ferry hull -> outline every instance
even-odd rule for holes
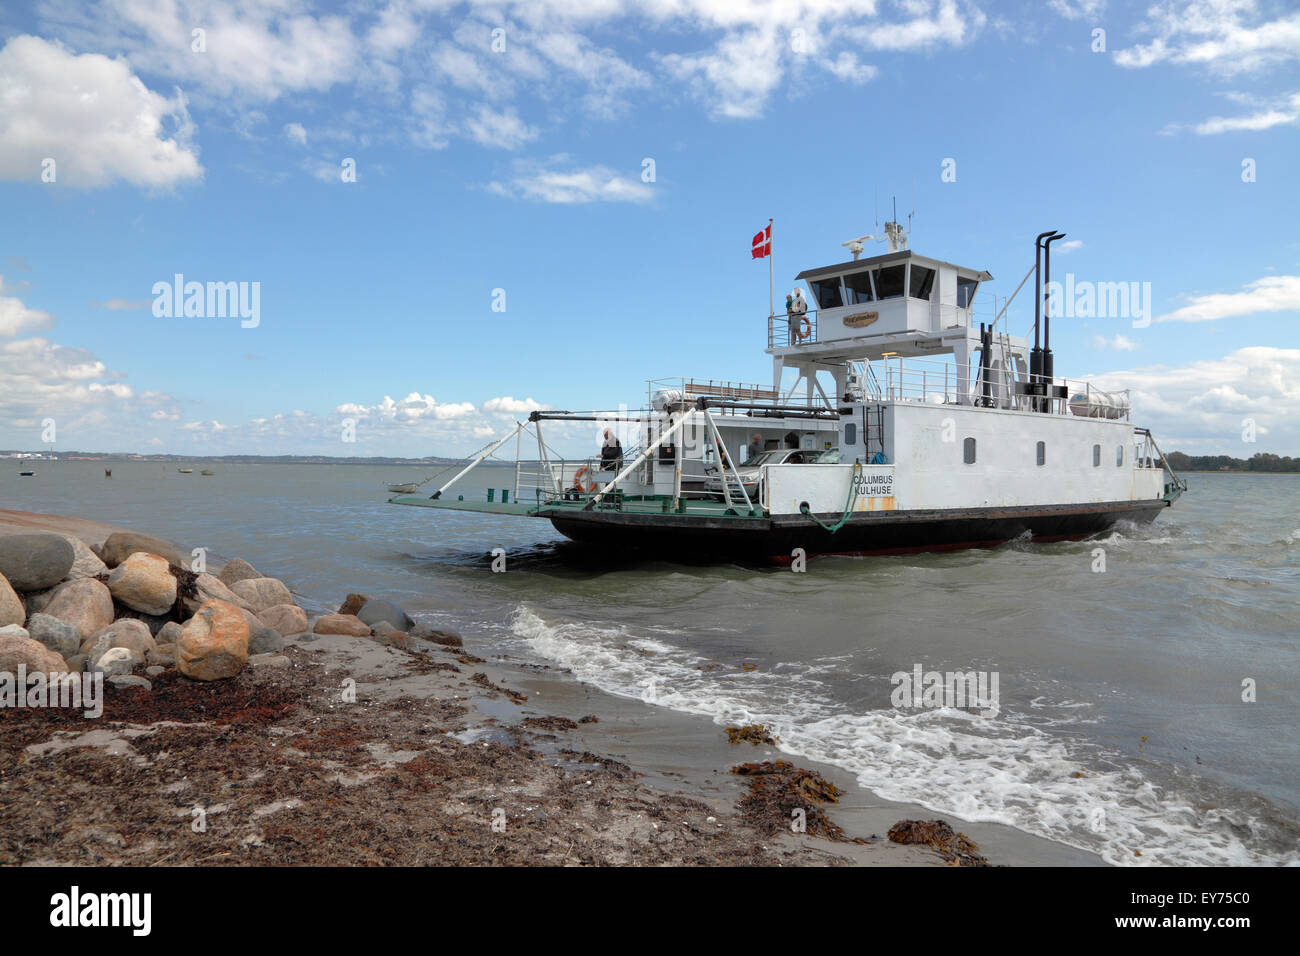
[[[731,517],[709,518],[599,511],[549,515],[555,528],[570,539],[619,550],[627,548],[679,557],[711,557],[788,562],[796,548],[808,555],[883,555],[993,547],[1027,535],[1038,541],[1082,539],[1106,531],[1120,521],[1149,524],[1170,502],[1163,499],[1074,505],[856,513],[834,534],[800,514],[759,519]],[[841,515],[818,515],[823,523],[833,526]]]

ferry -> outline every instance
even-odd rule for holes
[[[395,495],[391,504],[543,519],[570,539],[612,548],[718,558],[787,561],[817,554],[889,554],[995,546],[1020,537],[1042,542],[1087,538],[1122,522],[1150,523],[1186,490],[1147,429],[1132,424],[1130,395],[1055,376],[1050,340],[1050,245],[1065,235],[1052,229],[1036,237],[1034,264],[1000,310],[986,289],[990,273],[915,254],[898,221],[885,226],[886,252],[861,259],[862,240],[847,242],[853,259],[799,272],[810,304],[767,315],[767,353],[774,363],[771,386],[686,377],[648,382],[646,405],[635,411],[537,411],[473,456],[435,491]],[[627,438],[598,457],[571,461],[553,452],[546,429],[574,421]],[[496,468],[503,486],[468,496],[455,492],[458,482],[514,440],[514,470]],[[1006,329],[1006,310],[1032,276],[1034,280],[1033,344]]]

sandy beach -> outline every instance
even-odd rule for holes
[[[778,746],[729,743],[718,727],[694,717],[601,693],[549,667],[475,657],[474,634],[464,634],[462,648],[411,638],[401,640],[306,632],[287,636],[280,653],[259,655],[235,678],[209,683],[191,681],[172,668],[154,676],[152,689],[106,687],[103,717],[87,721],[78,710],[0,709],[0,862],[10,865],[97,864],[294,865],[298,864],[821,865],[927,866],[968,864],[937,847],[893,843],[885,834],[902,820],[933,820],[928,810],[875,798],[841,771],[804,762],[783,768]],[[1097,857],[1001,826],[948,820],[991,864],[1097,864]],[[60,531],[98,548],[119,527],[79,518],[0,510],[0,534]],[[835,800],[799,799],[809,780],[840,790]],[[795,832],[787,822],[796,803],[807,813],[806,832]],[[730,772],[742,764],[757,764],[756,776]]]

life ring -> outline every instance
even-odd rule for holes
[[[801,340],[811,338],[812,332],[810,320],[804,315],[799,315],[800,327],[796,333]]]
[[[574,479],[574,487],[579,490],[582,490],[588,493],[592,492],[596,490],[596,482],[590,481],[584,489],[583,480],[584,475],[589,475],[591,471],[589,466],[583,465],[575,472]]]

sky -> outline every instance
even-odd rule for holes
[[[1145,310],[1116,317],[1081,308],[1052,322],[1057,374],[1132,390],[1136,423],[1152,427],[1162,447],[1200,454],[1300,453],[1300,10],[1294,2],[1219,0],[993,2],[989,0],[477,0],[267,0],[7,0],[0,9],[0,448],[190,454],[461,455],[480,447],[533,408],[604,409],[645,404],[648,380],[677,376],[767,382],[768,263],[750,259],[751,236],[774,219],[774,276],[780,300],[801,270],[846,260],[842,241],[878,231],[897,201],[915,252],[993,273],[977,305],[1010,295],[1033,262],[1033,237],[1052,227],[1068,234],[1055,248],[1053,278],[1072,276],[1077,288],[1136,282]],[[168,315],[174,276],[185,282],[244,284],[243,314]],[[1014,335],[1032,326],[1033,297],[1022,293],[1007,312]],[[573,454],[590,452],[587,432],[566,437]]]

